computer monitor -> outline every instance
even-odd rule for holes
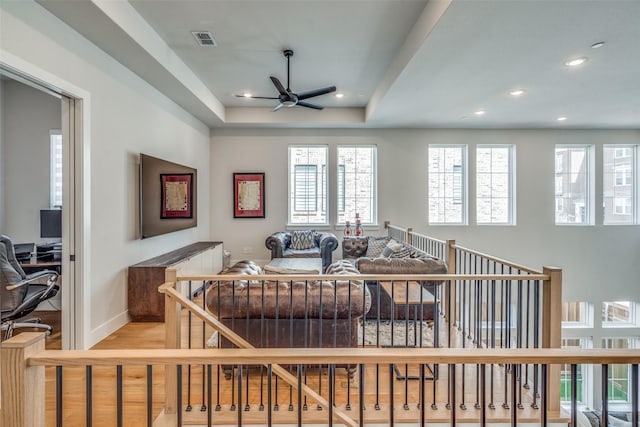
[[[62,210],[58,209],[53,209],[51,210],[40,210],[40,238],[62,238]]]

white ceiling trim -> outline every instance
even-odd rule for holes
[[[453,0],[429,0],[416,23],[387,71],[374,92],[366,108],[366,120],[369,120],[376,110],[381,101],[399,77],[403,71],[416,54],[447,9]]]
[[[148,23],[138,13],[128,2],[118,2],[111,0],[91,0],[95,5],[124,32],[162,66],[178,80],[219,118],[223,121],[225,120],[225,108],[222,104],[195,74],[175,53]]]
[[[275,113],[270,109],[262,107],[227,107],[226,112],[226,124],[248,125],[269,125],[273,126],[292,125],[313,125],[316,127],[332,127],[342,125],[348,125],[351,127],[365,124],[365,112],[364,108],[351,107],[353,108],[326,108],[322,110],[312,110],[304,108],[284,108]]]

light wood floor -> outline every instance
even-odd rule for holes
[[[420,420],[419,396],[422,381],[390,379],[390,366],[366,366],[363,384],[366,422],[389,423],[390,387],[393,383],[394,418],[396,422],[416,422]],[[262,388],[262,404],[267,405],[266,375],[261,377],[259,368],[250,368],[248,377],[249,408],[245,411],[247,378],[243,378],[242,412],[230,408],[237,403],[237,380],[226,380],[222,374],[217,381],[218,366],[213,365],[213,406],[220,403],[220,410],[211,412],[214,424],[235,424],[240,413],[244,424],[263,424],[267,422],[267,408],[260,410]],[[95,367],[92,371],[92,422],[94,426],[116,426],[116,369]],[[164,348],[164,323],[130,323],[97,344],[94,349]],[[124,426],[145,426],[147,418],[147,374],[145,368],[123,368]],[[63,426],[87,426],[86,401],[86,368],[64,368],[63,373]],[[432,380],[424,381],[426,419],[430,422],[449,422],[452,413],[445,405],[449,401],[447,366],[441,365],[439,369],[440,377],[435,388]],[[203,366],[193,366],[191,370],[191,388],[186,377],[183,382],[183,404],[191,403],[193,410],[184,413],[184,423],[206,425],[207,413],[200,410],[202,405],[207,403],[203,393]],[[476,365],[464,366],[464,401],[467,409],[461,409],[462,393],[462,366],[458,365],[456,375],[457,403],[456,416],[459,421],[478,421],[481,413],[474,406],[476,399]],[[343,368],[336,368],[335,397],[336,406],[358,420],[360,380],[358,374],[351,381]],[[273,423],[297,423],[297,392],[278,380],[277,404],[278,410],[272,412]],[[511,411],[504,408],[504,370],[497,366],[494,370],[494,400],[496,408],[486,410],[487,419],[492,422],[508,422],[511,418]],[[154,366],[152,381],[152,411],[154,419],[162,412],[164,395],[164,370],[162,366]],[[47,426],[56,426],[55,389],[55,368],[46,368]],[[322,382],[322,395],[328,398],[328,378],[327,369],[312,368],[307,373],[307,384],[317,391]],[[519,422],[539,419],[540,411],[531,408],[532,397],[529,390],[523,389],[523,408],[517,411]],[[315,403],[308,401],[308,408],[302,412],[303,423],[327,423],[327,410],[320,411]],[[209,337],[211,332],[207,329],[204,335],[196,322],[192,329],[193,347],[198,347],[202,336]],[[418,375],[419,367],[409,366],[409,375]],[[399,366],[400,374],[404,373],[405,367]],[[404,408],[405,396],[409,406]],[[272,402],[276,403],[275,391]],[[376,393],[376,378],[379,387]],[[488,394],[486,404],[491,401]],[[347,401],[352,409],[347,409]],[[436,407],[431,406],[435,399]],[[187,331],[185,326],[183,340]]]

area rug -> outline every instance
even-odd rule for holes
[[[364,346],[395,347],[433,347],[433,325],[429,322],[397,320],[393,321],[387,320],[381,320],[378,328],[376,320],[364,320],[364,329],[362,319],[359,324],[358,333],[358,344],[363,346],[363,332],[364,334]],[[422,340],[420,340],[420,332],[422,332]]]
[[[400,320],[393,321],[387,320],[381,320],[378,328],[376,320],[360,320],[358,330],[358,345],[385,347],[433,347],[433,326],[431,322],[408,321]],[[207,347],[217,347],[219,337],[218,332],[214,332],[207,342]],[[420,331],[422,331],[422,342],[420,339]],[[364,344],[363,341],[363,333],[364,335]]]

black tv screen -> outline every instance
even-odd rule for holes
[[[51,210],[40,210],[40,238],[62,238],[62,210],[58,209],[53,209]]]

